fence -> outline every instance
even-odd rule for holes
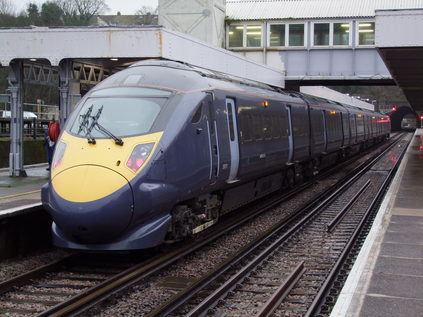
[[[23,106],[24,111],[23,115],[24,117],[23,122],[24,124],[23,129],[23,133],[24,137],[30,137],[34,138],[40,137],[44,137],[44,132],[48,127],[48,123],[53,119],[59,120],[59,109],[57,105],[46,105],[39,103],[24,103]],[[10,126],[11,118],[10,103],[0,103],[0,137],[10,137]]]

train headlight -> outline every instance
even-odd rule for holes
[[[57,167],[61,164],[66,148],[66,143],[59,141],[56,146],[53,159],[52,161],[52,165],[53,169]]]
[[[153,149],[154,143],[150,143],[146,144],[141,144],[136,146],[132,152],[130,157],[126,163],[126,166],[132,170],[133,172],[137,172],[142,166],[145,162]]]

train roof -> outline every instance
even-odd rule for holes
[[[220,72],[176,61],[157,59],[152,60],[145,60],[134,64],[126,69],[107,78],[96,86],[94,90],[101,89],[108,86],[123,85],[147,85],[165,89],[167,88],[184,91],[189,91],[211,87],[258,94],[271,98],[281,98],[282,94],[287,101],[290,99],[297,101],[301,99],[313,105],[319,105],[334,109],[347,108],[351,111],[356,112],[375,113],[369,110],[338,102],[328,99],[294,91],[290,91],[251,80]],[[157,67],[161,67],[163,69],[158,71]]]

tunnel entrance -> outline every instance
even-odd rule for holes
[[[391,122],[391,130],[394,131],[399,131],[405,128],[410,129],[414,129],[410,127],[412,127],[416,128],[417,121],[418,122],[419,122],[419,118],[417,114],[412,108],[403,106],[387,114],[390,116]]]

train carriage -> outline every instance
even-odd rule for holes
[[[216,223],[222,215],[265,195],[292,186],[317,173],[327,164],[331,164],[357,150],[389,136],[389,123],[382,115],[319,98],[285,91],[262,84],[176,62],[159,60],[140,62],[106,79],[84,96],[67,122],[56,148],[50,180],[42,189],[42,200],[46,210],[53,216],[53,243],[59,247],[89,250],[131,250],[153,247],[167,241],[175,241],[194,235]]]

